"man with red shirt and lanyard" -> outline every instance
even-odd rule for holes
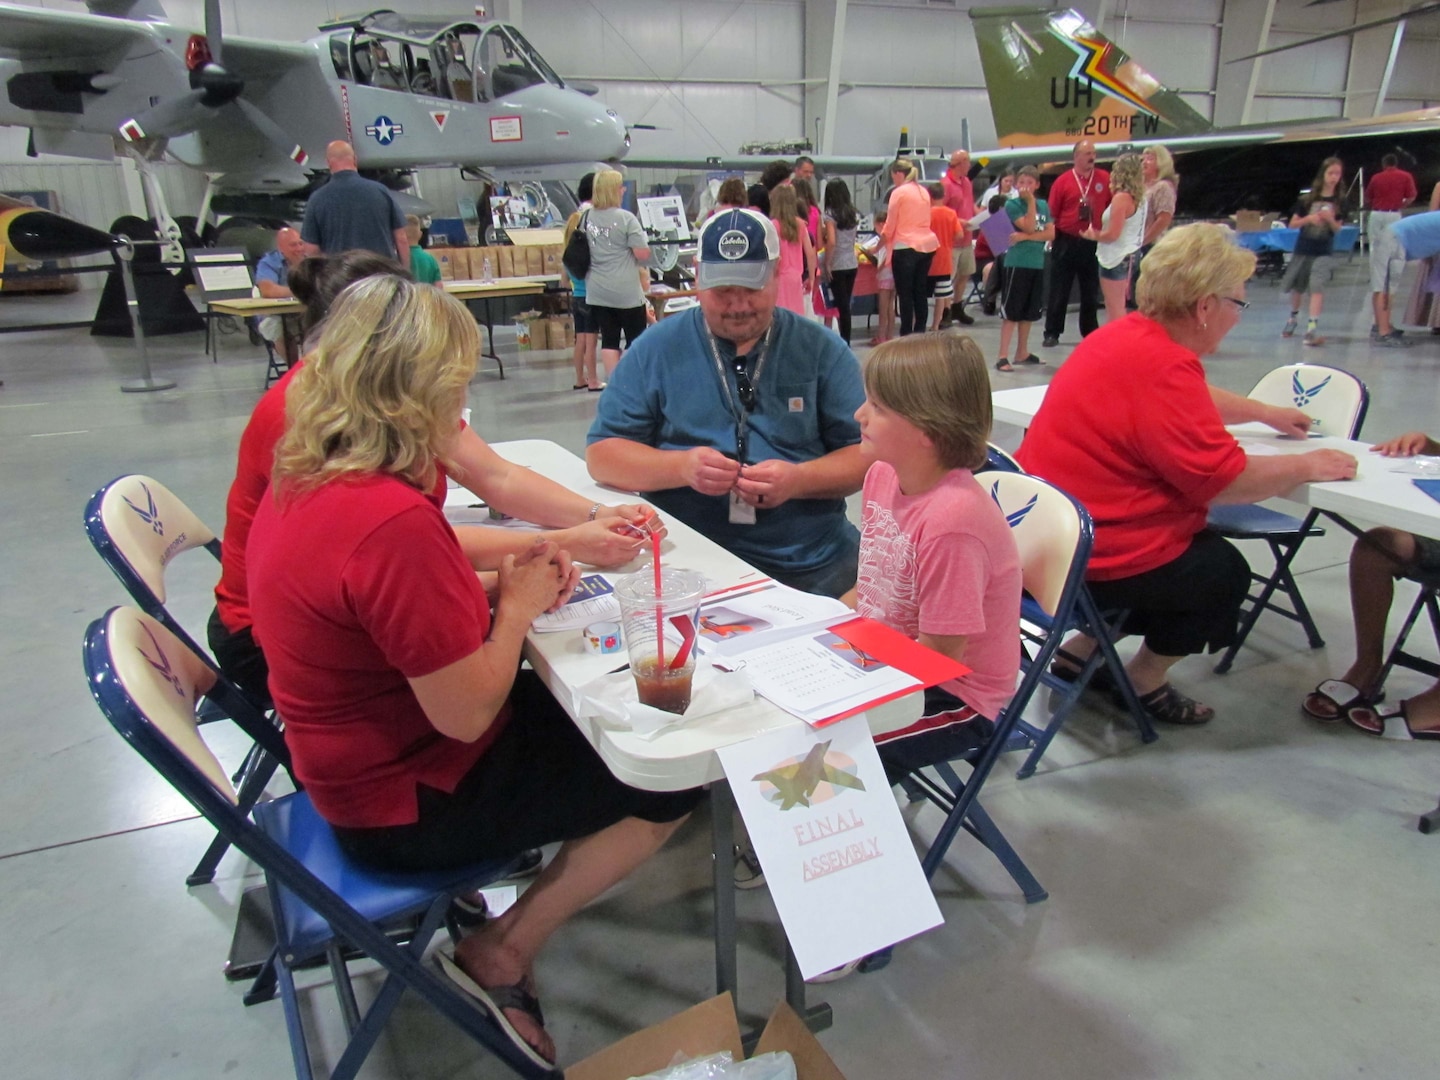
[[[1111,197],[1108,171],[1095,168],[1096,151],[1093,142],[1087,139],[1076,143],[1073,152],[1073,167],[1054,181],[1047,199],[1056,229],[1051,251],[1050,278],[1046,296],[1046,315],[1043,346],[1057,346],[1064,327],[1072,283],[1079,278],[1081,335],[1086,337],[1097,328],[1101,298],[1095,241],[1080,238],[1085,229],[1099,223]]]
[[[945,193],[944,204],[956,213],[962,225],[954,240],[953,256],[954,262],[952,311],[956,312],[954,319],[964,325],[972,325],[975,319],[964,312],[964,300],[970,279],[974,274],[976,266],[972,234],[966,225],[976,214],[972,183],[969,177],[970,159],[968,152],[962,149],[951,153],[948,169],[942,179]],[[941,325],[942,329],[951,322],[948,316]]]

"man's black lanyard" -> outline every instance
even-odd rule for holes
[[[736,425],[736,455],[740,464],[746,464],[749,414],[757,407],[760,382],[776,323],[773,319],[770,326],[760,340],[756,351],[748,355],[755,357],[753,370],[747,374],[752,389],[749,404],[737,400],[731,389],[715,336],[706,322],[702,319],[712,358],[723,397]],[[739,389],[738,377],[742,373],[738,362],[735,366],[737,381],[737,393]],[[745,359],[737,355],[736,361]]]

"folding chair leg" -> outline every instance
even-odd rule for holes
[[[277,947],[272,949],[268,958],[242,999],[243,1004],[248,1007],[272,1000],[276,992],[278,980],[277,975],[278,955],[279,951]]]
[[[1043,888],[1023,860],[1004,836],[977,800],[970,807],[968,818],[976,836],[997,858],[1021,889],[1027,903],[1035,903],[1048,899],[1048,891]]]
[[[1294,613],[1306,632],[1309,645],[1312,650],[1324,647],[1325,643],[1288,566],[1284,572],[1286,591],[1294,607]]]
[[[260,798],[278,766],[277,760],[257,744],[252,748],[240,770],[243,775],[249,769],[237,793],[237,804],[244,811],[248,812]],[[196,866],[186,880],[187,887],[194,887],[212,882],[219,863],[231,845],[224,837],[217,834]]]
[[[1094,619],[1092,626],[1104,627],[1105,632],[1097,636],[1098,648],[1108,666],[1127,709],[1134,720],[1143,743],[1155,742],[1159,737],[1150,721],[1148,714],[1140,702],[1126,670],[1115,649],[1108,624],[1103,621],[1087,591],[1081,597],[1081,605],[1087,619]]]

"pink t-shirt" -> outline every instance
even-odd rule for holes
[[[972,674],[943,685],[980,713],[993,719],[1014,692],[1020,659],[1019,616],[1022,580],[1017,549],[1004,516],[968,469],[951,470],[936,487],[917,496],[902,495],[893,466],[879,461],[869,467],[864,482],[857,599],[857,612],[886,624],[917,640],[920,634],[967,637],[964,659]]]

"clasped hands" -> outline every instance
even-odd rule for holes
[[[745,465],[710,447],[696,447],[684,452],[682,474],[685,484],[701,494],[719,496],[735,491],[745,503],[768,509],[777,507],[795,496],[799,473],[797,464],[772,458],[754,465]]]

